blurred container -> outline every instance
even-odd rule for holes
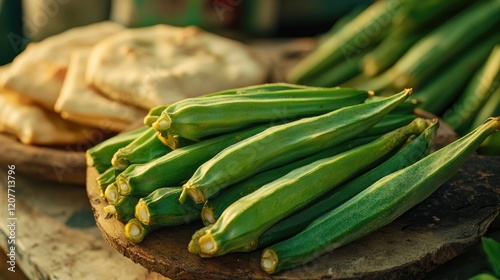
[[[352,1],[330,0],[253,0],[249,1],[239,0],[112,0],[110,18],[127,26],[134,27],[147,26],[161,23],[179,26],[195,25],[218,34],[252,37],[310,36],[318,34],[330,28],[335,21],[355,7],[362,6],[368,6],[374,0],[356,0]]]

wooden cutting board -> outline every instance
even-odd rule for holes
[[[261,271],[259,267],[261,250],[250,253],[238,253],[204,260],[197,255],[188,252],[187,245],[193,233],[202,226],[202,222],[195,222],[188,225],[165,228],[152,233],[140,244],[136,244],[125,238],[123,230],[124,225],[113,218],[109,219],[103,209],[108,204],[100,199],[95,180],[97,174],[94,169],[87,169],[87,191],[97,224],[108,243],[124,255],[148,269],[173,279],[349,279],[419,279],[435,268],[463,252],[472,245],[477,243],[480,237],[487,231],[488,227],[500,214],[500,157],[473,156],[454,177],[442,186],[430,197],[387,226],[357,241],[324,255],[305,265],[271,276]],[[435,149],[440,147],[451,141],[454,137],[445,125],[440,128]]]
[[[15,165],[17,171],[41,180],[60,183],[79,184],[85,184],[85,173],[86,167],[85,156],[85,152],[78,150],[74,147],[60,148],[35,146],[22,144],[13,137],[5,134],[0,133],[0,162],[3,166],[8,165]]]

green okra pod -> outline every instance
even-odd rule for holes
[[[500,116],[489,119],[475,130],[411,165],[382,178],[340,206],[320,217],[295,236],[264,249],[261,259],[261,268],[266,272],[271,274],[303,264],[321,255],[358,239],[388,224],[432,194],[439,187],[456,173],[463,164],[487,137],[500,130]]]
[[[319,115],[348,106],[362,103],[371,94],[367,91],[345,88],[316,88],[312,89],[289,90],[270,92],[262,92],[239,95],[206,97],[197,102],[188,99],[178,102],[167,108],[152,126],[164,136],[168,134],[178,135],[186,139],[197,140],[211,136],[236,131],[260,123]]]
[[[223,188],[243,180],[265,170],[270,169],[313,154],[321,150],[334,146],[351,139],[373,126],[408,97],[411,93],[411,88],[377,102],[365,103],[347,107],[316,117],[307,118],[281,125],[274,126],[256,135],[227,148],[200,166],[189,180],[183,186],[183,192],[180,198],[182,203],[188,194],[195,202],[202,203]]]

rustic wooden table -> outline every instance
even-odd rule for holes
[[[8,196],[8,175],[6,166],[1,166],[0,171],[0,221],[0,246],[3,251],[8,253],[12,245],[8,244],[9,236],[13,236],[15,241],[15,270],[17,274],[23,273],[30,279],[87,279],[91,280],[100,279],[168,279],[156,273],[151,272],[122,255],[109,245],[103,238],[100,231],[96,226],[84,185],[74,185],[46,182],[25,175],[15,174],[15,196],[15,208],[12,216],[7,208]],[[0,279],[8,277],[15,279],[12,272],[8,271],[9,264],[1,264]],[[11,222],[15,222],[15,229],[12,235],[7,225]],[[9,221],[8,218],[17,218]],[[22,279],[19,274],[17,279]]]

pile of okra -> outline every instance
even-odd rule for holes
[[[322,254],[354,241],[389,223],[426,198],[453,175],[486,138],[500,130],[500,117],[490,117],[459,139],[436,151],[431,150],[440,121],[417,116],[414,112],[416,104],[411,96],[413,90],[405,89],[388,97],[374,96],[371,91],[341,87],[316,87],[282,83],[271,83],[223,91],[187,99],[168,105],[152,108],[144,119],[144,126],[106,140],[87,151],[87,164],[98,171],[97,183],[101,197],[109,203],[104,210],[124,224],[124,235],[138,244],[151,232],[160,228],[183,225],[200,219],[204,225],[194,232],[186,250],[205,259],[231,253],[262,250],[260,265],[263,271],[272,274],[312,261]]]

